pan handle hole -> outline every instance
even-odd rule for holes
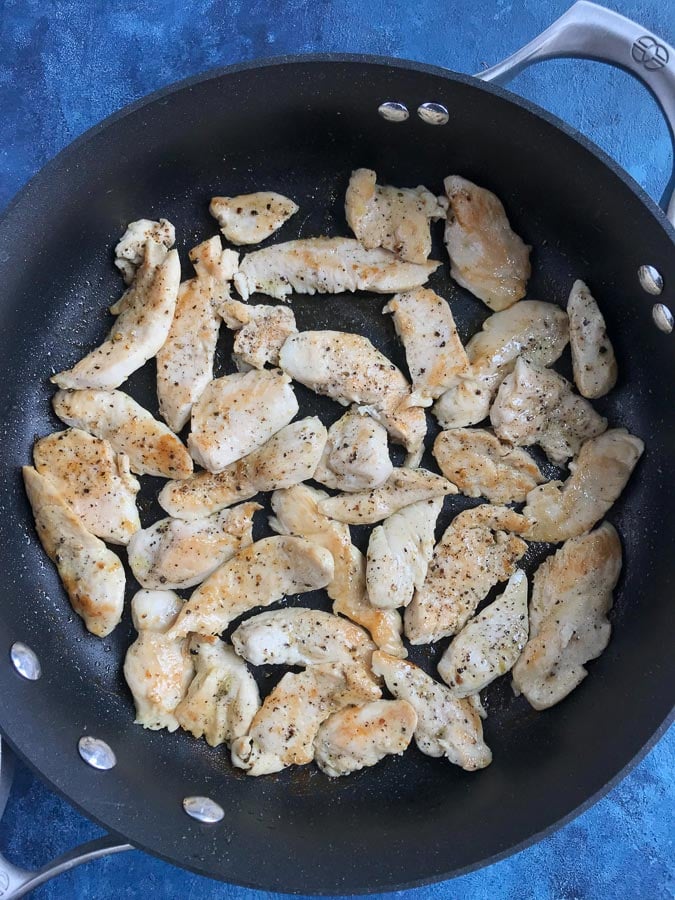
[[[661,303],[655,303],[652,308],[652,314],[654,322],[659,330],[665,333],[670,333],[673,331],[674,323],[674,318],[670,309],[665,305]]]
[[[637,274],[639,282],[644,291],[653,296],[658,296],[662,294],[664,283],[661,273],[652,265],[643,265],[638,268]]]
[[[399,123],[406,121],[409,117],[409,112],[405,104],[395,101],[384,101],[378,108],[379,115],[388,122]]]

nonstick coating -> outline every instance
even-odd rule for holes
[[[568,816],[604,788],[655,738],[670,714],[675,684],[672,487],[675,338],[657,331],[650,316],[653,300],[638,287],[638,266],[654,264],[663,275],[672,306],[675,277],[674,234],[652,202],[607,159],[551,118],[496,88],[437,69],[383,60],[333,57],[233,68],[167,91],[115,117],[66,150],[23,191],[0,225],[0,350],[4,395],[0,535],[6,580],[0,611],[0,727],[11,743],[53,786],[93,818],[142,848],[195,871],[236,883],[286,892],[356,893],[410,885],[451,876],[507,853]],[[515,228],[534,247],[530,296],[564,305],[574,278],[584,278],[600,301],[619,360],[619,386],[597,407],[617,424],[645,439],[647,450],[627,490],[610,515],[622,536],[626,565],[616,593],[613,641],[580,688],[553,710],[536,714],[503,678],[487,690],[485,736],[495,755],[488,770],[471,774],[413,750],[345,779],[329,780],[311,765],[256,780],[231,769],[224,748],[212,749],[183,733],[150,732],[133,725],[133,705],[120,673],[124,652],[134,636],[128,613],[113,635],[101,641],[83,629],[36,539],[18,468],[30,459],[32,441],[60,426],[50,411],[47,374],[70,365],[101,339],[110,325],[105,309],[122,291],[110,251],[129,220],[165,216],[175,223],[185,273],[191,272],[186,250],[217,231],[207,211],[210,196],[273,188],[297,200],[301,210],[272,241],[347,232],[342,204],[349,172],[359,166],[373,167],[387,183],[441,190],[443,177],[456,171],[498,192]],[[301,329],[331,327],[365,334],[401,367],[406,363],[380,296],[297,297],[292,304]],[[449,300],[465,341],[487,316],[487,308],[451,282],[445,264],[429,284]],[[77,757],[76,742],[84,732],[107,739],[119,762],[110,772],[94,772]],[[20,639],[38,651],[44,674],[35,684],[21,680],[9,665],[9,646]],[[226,808],[224,822],[202,826],[183,814],[181,799],[192,794],[209,794]],[[156,413],[152,363],[129,380],[129,391]],[[424,125],[413,113],[422,101],[442,101],[451,112],[445,127]],[[298,387],[301,409],[333,421],[341,412],[337,405]],[[403,100],[413,112],[407,123],[387,124],[376,113],[380,102]],[[144,525],[160,514],[153,499],[160,482],[148,480],[141,509]],[[450,497],[438,533],[458,509],[473,502]],[[232,370],[227,335],[219,352],[218,373]],[[412,656],[430,667],[445,643]],[[526,560],[529,571],[551,548],[539,548]],[[268,688],[281,673],[268,669],[261,677]],[[435,253],[446,259],[436,225]]]

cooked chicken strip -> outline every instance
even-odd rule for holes
[[[31,466],[24,466],[22,470],[27,495],[33,512],[37,534],[46,553],[55,564],[73,609],[83,620],[87,629],[97,637],[104,637],[111,633],[121,619],[124,599],[125,576],[123,566],[119,559],[103,542],[88,531],[55,485]]]
[[[428,565],[433,555],[435,525],[443,504],[443,497],[411,504],[396,512],[372,531],[368,545],[366,577],[367,591],[370,602],[378,608],[395,609],[410,604],[415,588],[421,588],[426,577]]]
[[[374,681],[353,683],[350,670],[332,664],[313,666],[298,674],[287,673],[265,699],[261,708],[254,718],[248,736],[236,739],[232,745],[232,761],[235,766],[247,770],[249,775],[258,776],[280,771],[288,766],[310,763],[314,756],[314,741],[320,726],[331,714],[348,705],[379,698],[382,694]]]
[[[279,366],[279,353],[287,337],[297,332],[294,313],[288,307],[263,305],[249,305],[233,299],[229,299],[220,304],[219,313],[227,327],[236,331],[232,356],[238,370],[242,372],[252,369],[263,369],[266,363]]]
[[[252,543],[252,520],[254,512],[262,508],[258,503],[244,503],[231,509],[226,509],[213,515],[188,522],[179,519],[169,518],[162,519],[150,527],[137,532],[129,542],[128,555],[129,564],[135,577],[144,588],[163,590],[183,589],[197,585],[239,551]]]
[[[406,506],[415,503],[457,493],[456,486],[443,477],[424,469],[414,469],[396,468],[384,484],[369,491],[347,494],[342,494],[322,500],[319,504],[320,512],[338,521],[350,524],[373,524],[389,517]]]
[[[494,194],[459,176],[450,176],[443,181],[449,204],[445,234],[446,245],[451,262],[451,275],[458,284],[468,290],[492,309],[498,311],[507,308],[525,296],[527,283],[531,272],[529,257],[530,248],[512,231],[502,204]]]
[[[607,334],[605,322],[596,302],[585,283],[578,279],[573,285],[568,301],[567,310],[570,326],[570,336],[574,381],[581,395],[592,400],[605,395],[615,386],[618,372],[616,360],[613,348]]]
[[[333,579],[334,568],[331,554],[321,546],[298,537],[267,537],[244,549],[222,565],[194,591],[180,613],[169,634],[175,638],[194,632],[205,636],[221,634],[233,620],[243,613],[259,606],[267,606],[290,594],[298,594],[324,587]]]
[[[211,382],[194,405],[192,411],[192,429],[188,439],[188,447],[194,460],[210,472],[219,473],[229,465],[261,447],[277,432],[293,419],[299,408],[289,377],[278,370],[252,371],[227,375]]]
[[[527,544],[510,532],[523,533],[529,524],[525,518],[511,509],[484,504],[460,513],[455,517],[437,545],[423,587],[417,590],[405,614],[405,631],[412,644],[430,643],[459,632],[494,585],[511,577],[515,570],[517,562],[527,550]]]
[[[403,374],[362,335],[327,330],[302,332],[287,339],[280,353],[280,365],[293,379],[310,388],[318,394],[328,396],[345,406],[354,403],[361,405],[372,417],[386,428],[394,441],[402,443],[412,454],[421,447],[426,431],[426,421],[423,410],[416,407],[409,407],[410,387]]]
[[[413,263],[425,263],[431,251],[430,221],[445,218],[445,208],[435,195],[422,186],[412,189],[376,185],[376,172],[368,169],[359,169],[352,172],[345,199],[345,212],[348,225],[363,246],[368,250],[381,247],[394,252],[400,259]]]
[[[439,422],[445,428],[463,427],[478,423],[488,416],[491,403],[504,376],[512,371],[519,356],[527,361],[543,367],[550,365],[559,358],[570,338],[567,314],[554,304],[531,300],[520,302],[506,310],[491,315],[484,322],[481,330],[470,339],[466,347],[466,352],[471,365],[471,373],[447,390],[434,406],[433,411]]]
[[[387,755],[394,754],[401,755],[409,745],[417,724],[417,715],[413,707],[404,700],[378,700],[367,704],[348,707],[330,716],[320,727],[314,742],[316,763],[323,772],[332,777],[338,777],[376,764]]]
[[[258,192],[250,194],[227,197],[213,197],[209,207],[210,214],[217,220],[223,234],[229,242],[238,246],[258,243],[269,237],[300,209],[292,200],[274,192]]]
[[[172,248],[175,242],[175,229],[172,223],[165,219],[154,221],[146,219],[140,219],[129,224],[125,232],[115,248],[115,265],[120,271],[126,284],[130,285],[133,281],[137,271],[145,259],[146,246],[149,239],[162,244],[168,249]]]
[[[380,249],[366,250],[358,240],[339,237],[332,238],[320,237],[282,243],[253,252],[245,256],[234,279],[237,290],[244,300],[257,291],[282,301],[293,292],[305,294],[369,291],[376,293],[394,293],[422,285],[441,263],[432,260],[421,264],[403,262],[388,250]]]
[[[533,489],[528,495],[523,513],[532,523],[526,535],[530,540],[557,542],[578,536],[592,528],[606,514],[622,492],[644,450],[644,442],[623,429],[612,429],[584,443],[577,458],[569,465],[571,476],[564,482],[552,481]]]
[[[65,431],[57,432],[40,439],[34,444],[33,453],[35,469],[52,482],[89,532],[111,543],[124,545],[141,526],[135,498],[140,488],[139,482],[130,473],[128,457],[122,453],[115,453],[109,442],[92,436],[80,429],[72,428]]]
[[[185,696],[194,674],[193,662],[185,639],[174,640],[166,636],[166,632],[175,620],[184,602],[173,591],[139,591],[131,600],[132,616],[139,635],[127,651],[124,664],[124,676],[133,696],[136,709],[135,723],[152,730],[166,729],[171,732],[175,731],[179,724],[175,716],[177,706]]]
[[[313,475],[313,479],[333,489],[352,492],[376,487],[384,483],[394,470],[389,453],[386,429],[359,407],[355,405],[330,427],[322,457]]]
[[[396,698],[407,701],[416,710],[418,721],[414,734],[416,743],[421,752],[432,757],[444,757],[469,772],[488,766],[493,758],[491,752],[484,742],[481,718],[472,701],[455,698],[447,687],[434,680],[420,668],[410,662],[394,658],[385,653],[378,651],[373,654],[373,670],[375,674],[383,677],[388,689]]]
[[[291,423],[280,430],[258,450],[229,465],[220,473],[199,472],[181,481],[172,481],[165,485],[158,497],[160,505],[172,516],[187,520],[203,517],[251,497],[258,493],[290,487],[313,477],[326,442],[326,429],[317,417],[309,417]]]
[[[58,391],[53,398],[53,407],[57,416],[68,425],[82,429],[101,439],[108,440],[116,453],[124,453],[128,457],[130,469],[137,474],[181,479],[190,475],[193,469],[192,461],[186,449],[177,436],[165,425],[159,422],[147,411],[126,394],[120,391],[109,391],[83,390],[74,392]]]
[[[231,647],[220,640],[192,635],[189,641],[189,649],[196,672],[185,697],[175,709],[175,717],[181,727],[198,739],[203,736],[208,744],[214,748],[225,742],[229,746],[233,740],[247,734],[255,715],[260,707],[260,696],[256,682],[243,660],[238,657]]]
[[[145,257],[126,296],[123,309],[117,318],[105,342],[78,362],[73,368],[51,376],[50,381],[62,388],[111,390],[118,387],[135,371],[158,352],[166,340],[174,313],[180,280],[180,263],[176,250],[167,251],[165,246],[151,239],[146,246]]]
[[[607,522],[595,531],[567,541],[557,553],[544,561],[535,574],[530,609],[530,638],[513,670],[513,686],[516,693],[523,693],[534,709],[545,709],[557,703],[571,692],[587,675],[585,663],[599,656],[607,645],[612,630],[606,616],[613,604],[612,592],[618,580],[622,563],[621,545],[616,530]]]
[[[166,341],[157,354],[157,392],[161,414],[172,430],[178,433],[189,420],[193,405],[213,378],[213,365],[220,324],[218,309],[223,300],[229,297],[229,285],[238,263],[238,255],[232,251],[222,249],[220,238],[216,236],[193,248],[189,254],[195,268],[196,276],[182,283],[179,290],[174,316]]]
[[[306,485],[297,485],[289,489],[276,491],[272,497],[272,507],[276,517],[270,519],[270,526],[278,533],[300,535],[325,548],[330,552],[334,561],[334,575],[327,587],[327,593],[332,600],[334,613],[343,615],[365,628],[379,647],[396,656],[406,656],[406,651],[401,640],[402,628],[401,617],[397,611],[376,609],[368,600],[365,577],[365,559],[359,550],[352,544],[349,527],[331,519],[321,513],[317,505],[329,495]]]
[[[599,415],[587,400],[573,393],[571,384],[562,376],[552,370],[538,368],[527,363],[521,357],[512,373],[505,378],[500,387],[490,413],[491,423],[499,438],[517,446],[540,445],[552,463],[562,465],[568,459],[578,453],[583,442],[604,432],[607,427],[607,420]]]
[[[419,288],[394,296],[382,311],[392,313],[396,331],[404,346],[413,389],[409,404],[427,407],[450,388],[471,373],[469,359],[458,335],[453,316],[449,304],[430,289]]]
[[[463,494],[470,497],[486,497],[491,503],[504,504],[524,501],[528,493],[544,480],[540,471],[534,460],[526,451],[504,444],[488,430],[474,428],[458,428],[439,433],[434,443],[433,454],[443,474],[456,485]]]
[[[438,665],[438,671],[441,677],[449,686],[454,697],[460,698],[477,694],[490,683],[510,670],[516,662],[528,640],[528,585],[525,573],[518,568],[511,577],[504,592],[467,624],[453,640],[443,655]]]

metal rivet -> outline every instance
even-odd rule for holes
[[[183,799],[183,807],[185,812],[194,819],[203,823],[215,823],[219,822],[223,819],[225,814],[223,808],[216,802],[210,798],[201,796],[190,796]]]
[[[670,309],[662,303],[655,303],[652,309],[652,317],[658,329],[665,333],[670,333],[673,331],[674,323],[674,318]]]
[[[648,293],[654,296],[658,296],[662,293],[664,284],[663,279],[659,271],[654,267],[650,265],[641,265],[638,270],[638,277],[641,287]]]
[[[78,750],[81,757],[88,765],[98,770],[108,770],[113,768],[117,762],[115,754],[111,747],[104,741],[89,735],[85,735],[78,740]]]
[[[409,117],[409,112],[406,106],[400,102],[392,101],[385,101],[378,108],[378,112],[381,117],[387,121],[397,123],[406,121]]]
[[[38,680],[41,676],[41,665],[36,655],[32,649],[22,642],[15,642],[10,649],[10,657],[15,669],[23,678],[33,681]]]
[[[427,124],[434,125],[445,125],[449,120],[449,113],[446,107],[438,103],[432,102],[426,102],[418,107],[417,112],[420,119]]]

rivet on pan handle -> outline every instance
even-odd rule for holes
[[[642,81],[654,95],[661,108],[675,147],[675,49],[636,23],[617,13],[586,0],[579,0],[547,29],[521,49],[506,59],[475,76],[483,81],[505,83],[531,64],[553,58],[575,57],[592,59],[622,68]],[[664,193],[661,203],[671,223],[675,225],[675,172]]]

